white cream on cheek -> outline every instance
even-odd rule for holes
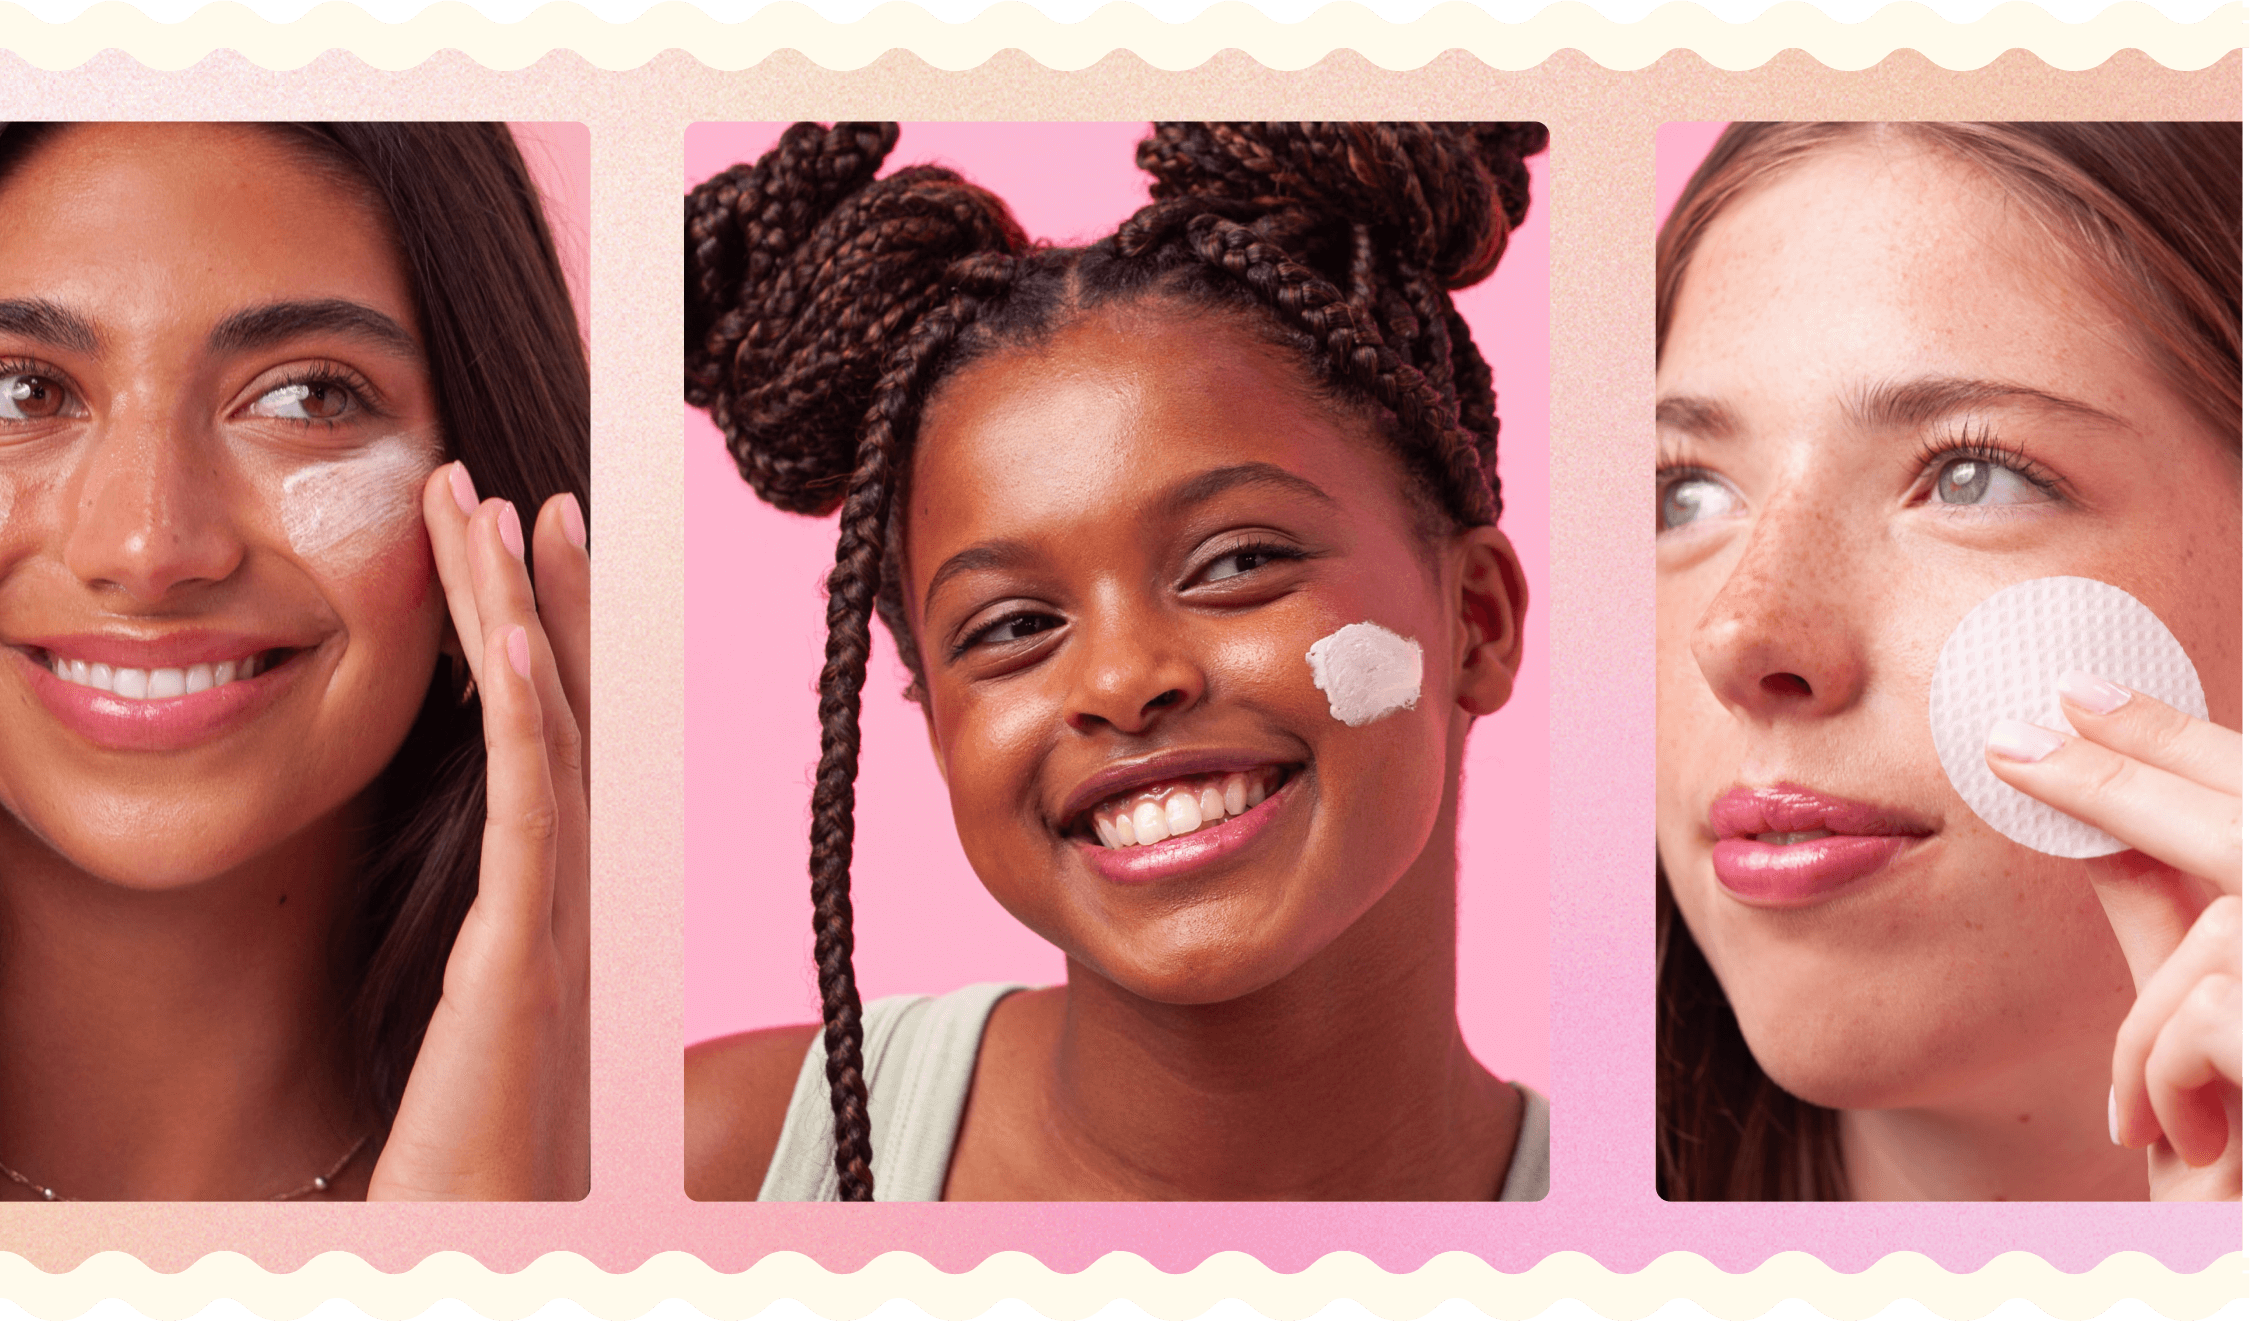
[[[420,497],[423,480],[439,464],[439,449],[430,438],[412,433],[381,437],[344,458],[309,462],[286,472],[279,480],[277,503],[283,531],[296,554],[330,572],[349,574],[361,568],[374,554],[396,541],[403,527],[420,525]]]
[[[1418,700],[1422,676],[1422,653],[1419,644],[1370,621],[1348,625],[1315,642],[1306,654],[1315,686],[1327,695],[1331,715],[1348,726],[1357,727],[1402,710],[1413,708]]]

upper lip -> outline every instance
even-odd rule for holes
[[[1075,822],[1097,804],[1138,787],[1172,779],[1249,770],[1267,766],[1293,764],[1290,759],[1269,754],[1235,749],[1208,749],[1164,752],[1112,764],[1079,783],[1065,800],[1058,819],[1066,823]]]
[[[141,669],[182,668],[198,664],[224,662],[279,649],[293,649],[311,645],[303,640],[269,633],[259,634],[237,631],[193,628],[167,631],[151,635],[104,632],[43,635],[13,639],[11,644],[24,650],[36,649],[68,659]]]
[[[1824,830],[1839,835],[1884,836],[1933,834],[1936,826],[1909,812],[1830,795],[1787,783],[1763,787],[1735,786],[1716,798],[1707,814],[1710,827],[1717,839],[1750,838],[1764,834]]]

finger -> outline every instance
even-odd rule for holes
[[[1986,762],[1997,778],[2032,797],[2106,831],[2133,848],[2238,895],[2241,887],[2240,796],[2218,791],[2120,753],[2091,740],[2063,735],[2018,720],[2001,720],[1988,736]]]
[[[553,654],[562,689],[584,740],[590,733],[590,563],[586,549],[588,532],[576,496],[565,493],[551,497],[542,508],[534,526],[534,564],[539,616]]]
[[[483,629],[478,616],[473,578],[469,565],[468,522],[479,507],[474,486],[463,464],[455,462],[440,466],[426,479],[423,492],[423,511],[432,546],[434,558],[454,628],[472,675],[481,680]]]
[[[570,787],[565,803],[584,804],[583,742],[572,707],[563,690],[551,646],[536,605],[524,558],[525,546],[522,523],[512,503],[494,499],[483,504],[469,522],[469,558],[475,589],[477,611],[489,634],[496,627],[513,624],[526,630],[531,657],[530,680],[540,696],[550,754],[557,762],[557,781]]]
[[[2239,1095],[2241,1035],[2240,982],[2235,978],[2213,973],[2198,982],[2159,1034],[2147,1065],[2147,1089],[2164,1137],[2189,1166],[2207,1165],[2225,1151],[2230,1137],[2228,1089]]]
[[[532,680],[529,632],[519,624],[499,625],[484,640],[486,655],[495,661],[480,684],[487,754],[486,817],[476,903],[490,914],[495,929],[516,940],[544,938],[550,929],[552,890],[561,819],[553,782],[539,694]]]
[[[2147,978],[2117,1035],[2112,1066],[2117,1139],[2126,1146],[2141,1146],[2172,1128],[2162,1121],[2162,1106],[2149,1094],[2150,1060],[2161,1036],[2182,1013],[2184,1005],[2206,979],[2215,976],[2238,980],[2241,966],[2241,900],[2225,895],[2208,905],[2153,976]],[[2233,1073],[2239,1085],[2239,1063]]]
[[[2065,670],[2056,682],[2065,713],[2079,734],[2135,760],[2179,776],[2201,786],[2239,797],[2242,791],[2242,734],[2193,715],[2084,671]]]
[[[2201,914],[2220,893],[2210,883],[2186,876],[2180,870],[2137,851],[2129,851],[2084,861],[2085,872],[2126,957],[2137,993],[2141,992],[2165,965]]]

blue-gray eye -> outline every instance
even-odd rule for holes
[[[1666,531],[1711,518],[1722,517],[1740,510],[1743,504],[1736,492],[1722,480],[1709,473],[1688,471],[1657,474],[1658,531]]]
[[[1990,461],[1963,458],[1949,461],[1940,469],[1933,492],[1940,503],[1959,506],[2023,504],[2044,501],[2049,497],[2023,475]]]

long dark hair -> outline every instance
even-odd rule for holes
[[[1032,344],[1071,317],[1108,304],[1158,297],[1228,318],[1297,356],[1312,381],[1342,405],[1366,412],[1401,461],[1433,527],[1492,525],[1501,511],[1492,374],[1448,294],[1490,275],[1530,201],[1525,157],[1546,145],[1540,124],[1158,124],[1137,150],[1153,199],[1108,238],[1078,250],[1031,245],[1000,199],[942,168],[919,166],[874,179],[899,134],[895,124],[797,124],[756,164],[739,165],[697,187],[686,200],[686,400],[710,411],[746,479],[765,500],[792,513],[842,511],[818,704],[823,745],[813,793],[810,859],[816,954],[841,1197],[869,1201],[874,1193],[848,891],[861,702],[873,614],[881,613],[920,691],[920,659],[907,623],[898,569],[899,521],[921,409],[946,375],[997,349]]]
[[[1684,190],[1658,238],[1656,311],[1659,361],[1692,255],[1722,210],[1808,156],[1871,133],[1897,133],[1977,169],[2041,226],[2129,327],[2177,394],[2239,454],[2241,446],[2242,144],[2240,123],[1737,123],[1725,130]],[[1827,1200],[1848,1197],[1836,1112],[1788,1094],[1757,1064],[1720,985],[1684,922],[1660,864],[1657,870],[1657,1140],[1659,1193],[1674,1200]]]
[[[340,123],[254,124],[302,150],[341,186],[357,189],[390,227],[415,304],[448,457],[463,461],[482,495],[509,499],[528,514],[552,494],[568,491],[589,507],[590,384],[585,351],[541,198],[504,123]],[[439,663],[405,742],[376,783],[374,818],[357,876],[356,914],[346,929],[341,974],[349,999],[340,1031],[356,1064],[357,1102],[377,1117],[394,1115],[440,992],[447,956],[476,890],[484,815],[486,761],[480,704]],[[63,124],[0,124],[0,178]]]

